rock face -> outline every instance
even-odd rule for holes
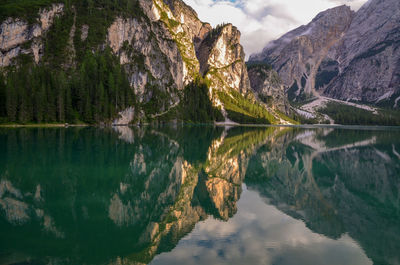
[[[9,18],[0,24],[0,67],[4,67],[10,65],[13,59],[22,54],[32,54],[36,62],[38,62],[43,53],[43,36],[49,29],[53,23],[55,17],[59,16],[63,13],[64,5],[62,4],[53,4],[51,7],[43,9],[39,11],[39,17],[34,25],[29,25],[25,20]],[[29,45],[22,45],[27,43]]]
[[[244,60],[244,53],[240,41],[240,32],[230,24],[213,29],[208,23],[204,23],[199,20],[195,11],[180,0],[156,0],[152,2],[146,1],[140,1],[142,9],[151,22],[146,19],[138,20],[130,20],[118,18],[108,30],[108,43],[115,53],[119,55],[130,77],[131,84],[140,102],[145,103],[150,101],[154,93],[151,88],[158,87],[166,96],[169,100],[165,102],[159,112],[165,112],[179,104],[179,95],[185,86],[191,83],[196,76],[202,76],[210,80],[210,97],[215,98],[214,90],[227,90],[232,89],[244,94],[250,93],[250,87]],[[139,58],[142,64],[134,63]],[[220,77],[224,80],[221,84]],[[152,39],[147,36],[154,36]]]
[[[337,55],[333,57],[339,64],[340,75],[328,85],[325,91],[326,95],[336,98],[375,103],[385,100],[393,99],[391,106],[393,106],[400,93],[400,2],[395,0],[385,0],[383,1],[373,0],[364,5],[356,14],[351,25],[339,45],[333,49],[332,53]]]
[[[270,68],[264,65],[254,65],[248,67],[248,74],[252,89],[259,99],[274,109],[286,114],[290,114],[290,106],[289,102],[285,93],[284,87],[280,78],[277,72]]]
[[[224,25],[213,30],[209,23],[204,23],[199,20],[195,11],[180,0],[139,0],[135,2],[138,11],[131,14],[116,14],[114,18],[104,30],[106,34],[102,43],[90,48],[92,52],[101,51],[109,47],[118,58],[126,73],[131,86],[136,96],[137,103],[144,107],[142,111],[135,106],[136,115],[127,115],[133,119],[137,115],[149,117],[158,117],[178,106],[181,100],[185,86],[189,85],[199,76],[209,80],[210,84],[210,99],[217,98],[216,91],[227,91],[234,90],[244,95],[248,95],[251,91],[244,60],[245,56],[243,48],[240,44],[240,32],[230,24]],[[62,16],[64,6],[60,4],[41,10],[37,24],[31,25],[20,19],[8,19],[1,24],[0,39],[0,68],[19,63],[15,59],[21,54],[32,54],[37,64],[44,52],[43,44],[46,39],[46,32],[50,30],[55,16]],[[71,55],[64,67],[75,67],[78,58],[74,58],[73,54],[80,49],[89,45],[90,37],[94,26],[81,17],[80,9],[73,6],[68,11],[75,14],[73,25],[70,32],[68,49],[75,52],[66,52]],[[128,117],[121,111],[120,116]],[[218,101],[214,101],[216,107]]]
[[[249,61],[265,61],[272,65],[277,71],[283,82],[286,87],[293,87],[293,91],[297,97],[302,93],[312,94],[315,84],[315,80],[318,69],[322,61],[327,55],[330,48],[340,40],[344,32],[349,28],[354,14],[348,6],[342,6],[322,12],[316,16],[312,22],[305,26],[302,26],[286,34],[279,39],[268,44],[261,54],[251,56]]]
[[[342,6],[328,10],[319,14],[310,24],[298,28],[286,34],[278,40],[272,42],[259,54],[251,56],[250,61],[265,61],[273,65],[279,74],[288,90],[288,94],[291,99],[304,99],[304,95],[319,93],[337,99],[376,103],[386,100],[391,100],[391,106],[396,107],[400,92],[399,67],[400,54],[399,50],[400,28],[400,2],[393,0],[370,0],[356,13],[352,12],[349,7]]]
[[[222,25],[213,30],[201,44],[198,53],[201,68],[200,69],[201,73],[212,81],[211,88],[217,90],[223,89],[224,90],[234,89],[244,95],[248,94],[251,90],[246,67],[244,63],[245,59],[245,56],[243,48],[240,44],[240,32],[232,24]]]
[[[129,19],[117,18],[108,30],[107,39],[107,43],[115,54],[119,56],[121,65],[125,67],[131,85],[134,89],[135,93],[139,102],[144,103],[148,102],[152,97],[154,92],[151,88],[155,87],[169,95],[169,100],[163,103],[161,111],[178,101],[177,91],[183,89],[183,63],[177,46],[171,37],[166,27],[161,23],[148,23],[144,18],[135,18]]]

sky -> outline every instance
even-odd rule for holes
[[[208,22],[213,26],[226,22],[231,23],[239,29],[242,34],[241,43],[244,47],[246,53],[246,57],[263,49],[269,41],[276,39],[285,33],[299,26],[307,24],[320,12],[333,7],[345,4],[349,6],[356,11],[368,0],[184,0],[184,2],[194,8],[202,21]]]

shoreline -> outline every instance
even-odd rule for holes
[[[329,124],[295,124],[297,125],[289,124],[247,124],[231,123],[219,122],[212,124],[213,123],[208,124],[202,123],[197,124],[195,123],[183,123],[183,125],[201,125],[221,127],[258,127],[262,128],[273,127],[303,128],[315,129],[318,128],[347,129],[368,129],[372,130],[389,129],[400,129],[400,126],[392,126],[370,125],[351,125]],[[99,127],[98,125],[82,124],[0,124],[0,128],[63,128],[76,127]],[[102,127],[123,127],[150,126],[153,124],[149,123],[138,125],[139,124],[123,125],[115,125],[99,126]],[[169,125],[167,123],[162,125]]]
[[[0,124],[0,128],[59,128],[78,127],[89,127],[92,125],[84,124]]]

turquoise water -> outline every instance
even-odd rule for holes
[[[400,130],[388,129],[279,128],[224,128],[208,126],[120,128],[113,129],[81,128],[0,129],[0,264],[339,264],[400,264]]]

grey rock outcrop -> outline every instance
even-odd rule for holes
[[[21,54],[32,54],[36,62],[38,62],[43,53],[42,37],[49,29],[53,23],[55,17],[59,16],[63,13],[64,5],[62,4],[53,4],[51,7],[39,10],[39,17],[36,23],[32,25],[25,21],[17,18],[9,18],[0,24],[0,67],[4,67],[10,65],[13,59],[17,57]],[[30,41],[31,41],[30,45],[23,45]]]
[[[382,1],[374,0],[366,3],[356,14],[350,27],[340,43],[333,49],[332,54],[336,53],[335,59],[339,64],[340,75],[329,84],[325,90],[325,94],[331,97],[341,99],[375,103],[392,98],[393,102],[400,94],[400,49],[400,2],[395,0],[384,0]]]
[[[270,43],[261,53],[250,57],[250,61],[264,61],[272,65],[279,74],[285,86],[289,88],[293,86],[295,95],[298,96],[302,93],[310,94],[314,91],[316,75],[321,63],[328,53],[330,48],[339,41],[350,25],[354,14],[348,6],[340,6],[320,13],[308,25],[300,27],[284,35],[279,39]]]
[[[243,48],[240,44],[240,39],[241,35],[237,28],[230,24],[228,24],[219,26],[210,33],[201,44],[198,52],[198,56],[200,63],[200,70],[207,78],[211,80],[211,88],[215,90],[223,90],[228,91],[232,88],[243,95],[248,95],[251,91],[247,70],[245,63],[245,56]]]
[[[177,45],[171,37],[167,28],[161,23],[150,23],[142,18],[133,18],[129,19],[117,18],[108,30],[107,43],[114,53],[119,56],[121,65],[125,67],[130,83],[134,90],[139,102],[144,103],[148,102],[152,97],[155,92],[153,88],[155,88],[169,94],[168,100],[163,105],[161,111],[178,101],[177,91],[183,89],[183,63]]]
[[[349,7],[342,6],[322,12],[307,26],[302,26],[286,34],[278,40],[272,42],[259,54],[251,56],[250,61],[265,61],[271,63],[281,77],[290,97],[295,100],[307,94],[313,94],[317,92],[336,99],[373,103],[389,102],[391,107],[397,107],[397,103],[400,99],[400,49],[400,2],[393,0],[371,0],[355,13],[351,11]]]
[[[284,87],[280,78],[277,72],[271,69],[264,65],[254,65],[248,67],[248,73],[251,86],[252,89],[258,98],[259,99],[274,109],[286,114],[290,114],[290,105],[287,97],[285,93]]]

